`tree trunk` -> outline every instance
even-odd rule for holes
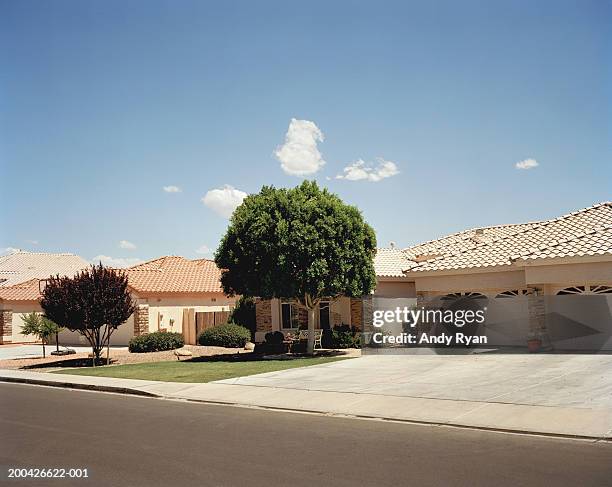
[[[111,325],[107,325],[107,365],[110,365],[110,340],[112,333],[112,331],[108,327]]]
[[[308,333],[307,350],[307,354],[312,355],[314,354],[315,330],[315,307],[308,307]]]
[[[43,337],[42,341],[43,353],[43,357],[44,359],[46,355],[45,346],[45,341]]]
[[[55,334],[56,342],[56,351],[59,352],[59,333],[57,330]]]

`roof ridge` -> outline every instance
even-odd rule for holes
[[[165,258],[169,256],[163,256],[152,259],[136,264],[130,267],[124,268],[121,269],[128,270],[145,270],[149,271],[153,269],[138,269],[138,267],[142,267],[142,266],[150,264],[157,261],[165,259]]]
[[[530,222],[493,225],[479,227],[475,227],[446,235],[438,238],[430,240],[408,247],[399,250],[406,252],[416,248],[444,240],[453,237],[457,237],[471,232],[475,232],[478,230],[485,230],[489,229],[509,227],[525,225],[535,225],[542,222],[540,221],[528,221]]]
[[[604,206],[612,206],[612,201],[604,201],[599,203],[551,219],[541,220],[536,220],[519,223],[502,224],[479,227],[472,227],[472,228],[456,232],[434,239],[429,240],[412,246],[401,249],[404,252],[419,247],[446,239],[452,237],[459,236],[466,233],[478,230],[484,230],[494,228],[499,228],[526,225],[531,225],[538,226],[542,224],[559,220],[597,208]],[[492,240],[493,241],[497,238],[504,238],[508,236],[504,236],[502,237],[497,237]]]
[[[410,267],[410,269],[436,261],[440,261],[448,258],[455,257],[478,248],[481,248],[500,241],[506,240],[517,235],[533,231],[548,225],[554,222],[563,220],[603,206],[610,206],[612,203],[608,202],[604,202],[575,211],[552,219],[535,222],[533,226],[520,229],[518,231],[505,235],[495,237],[488,241],[480,242],[476,243],[472,246],[457,251],[451,254],[439,256],[428,260],[416,263],[418,265]],[[519,225],[528,225],[526,224],[516,224]],[[410,261],[415,262],[411,258]]]

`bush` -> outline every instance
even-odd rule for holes
[[[238,301],[230,316],[228,321],[242,326],[251,331],[251,339],[254,339],[256,328],[256,308],[255,301],[253,298],[242,296]]]
[[[333,344],[333,348],[341,349],[352,348],[361,348],[361,334],[357,328],[346,325],[342,325],[334,327],[332,335]]]
[[[171,350],[183,347],[184,345],[184,339],[181,333],[165,332],[154,332],[131,338],[129,345],[129,351],[133,353],[141,353]]]
[[[249,330],[242,326],[231,323],[219,325],[203,331],[198,338],[198,344],[206,346],[216,346],[230,348],[242,348],[251,338],[251,334]]]
[[[282,332],[278,331],[273,331],[275,332],[269,332],[265,334],[265,342],[268,344],[279,344],[283,343],[284,339],[284,335]]]

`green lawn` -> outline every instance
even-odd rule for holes
[[[53,371],[55,373],[90,376],[150,380],[174,382],[199,383],[276,371],[326,363],[347,359],[347,357],[314,357],[289,360],[227,361],[171,361],[111,366],[91,367]]]

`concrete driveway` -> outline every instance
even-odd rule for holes
[[[560,354],[517,355],[480,354],[476,355],[424,355],[370,356],[312,367],[294,369],[220,381],[216,383],[280,388],[287,389],[381,395],[389,397],[404,397],[506,404],[598,409],[612,410],[612,355]]]

